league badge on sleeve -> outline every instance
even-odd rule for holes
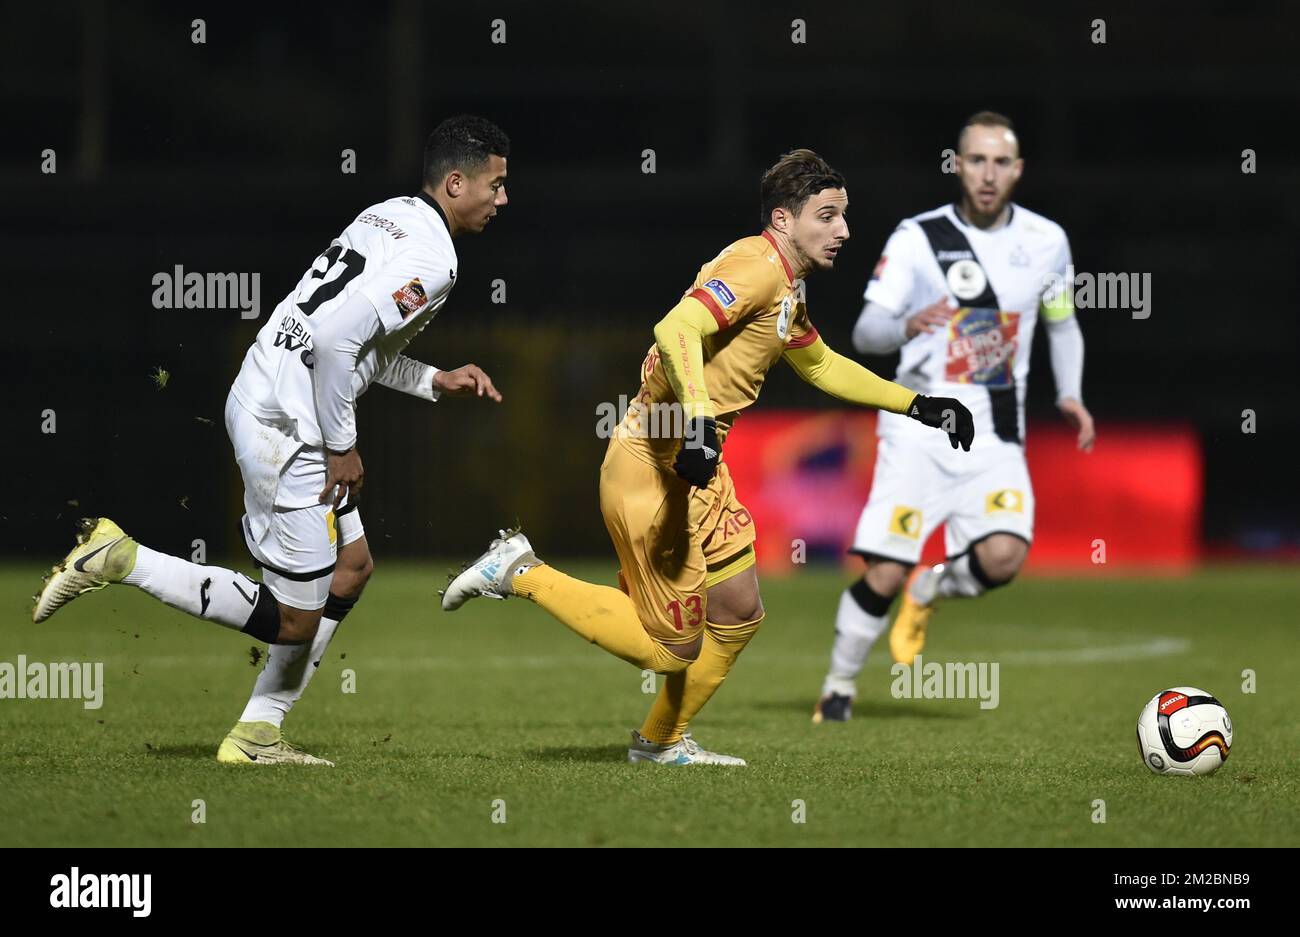
[[[736,296],[723,280],[714,278],[708,281],[703,284],[703,288],[713,295],[713,296],[722,308],[728,308],[736,302]]]
[[[394,300],[400,315],[405,319],[419,311],[427,302],[427,295],[418,277],[413,279],[392,294]]]

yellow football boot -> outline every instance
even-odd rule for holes
[[[310,755],[283,738],[280,728],[268,722],[241,722],[237,723],[221,744],[216,757],[219,763],[229,765],[245,765],[290,764],[334,766],[333,762]]]
[[[109,518],[84,518],[78,523],[77,544],[57,566],[46,576],[42,590],[35,598],[32,621],[39,623],[50,617],[56,610],[80,595],[102,589],[111,583],[118,583],[134,568],[138,544]]]
[[[922,603],[913,597],[913,587],[921,575],[934,576],[934,571],[929,567],[918,564],[909,576],[902,595],[901,604],[890,631],[890,651],[895,662],[910,665],[925,645],[928,623],[934,609],[933,601]]]

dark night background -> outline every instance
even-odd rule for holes
[[[502,407],[448,398],[432,406],[376,386],[360,403],[360,450],[368,470],[363,513],[375,555],[471,555],[494,528],[519,518],[550,552],[612,554],[596,508],[602,441],[594,433],[596,404],[633,394],[653,324],[722,245],[758,230],[757,177],[785,149],[814,147],[849,178],[852,236],[833,273],[809,282],[811,317],[831,345],[847,353],[864,283],[896,221],[951,199],[956,184],[939,166],[966,115],[987,107],[1013,116],[1028,166],[1016,199],[1066,227],[1078,270],[1152,273],[1152,317],[1084,310],[1085,394],[1105,445],[1108,424],[1153,420],[1194,426],[1207,458],[1204,533],[1211,543],[1241,547],[1300,546],[1300,513],[1291,442],[1296,433],[1297,275],[1300,91],[1296,8],[1268,3],[1023,5],[901,3],[427,4],[404,1],[368,4],[54,4],[7,6],[3,40],[2,257],[10,379],[4,549],[45,561],[66,550],[75,516],[106,513],[150,546],[188,556],[191,539],[205,538],[213,555],[237,550],[238,475],[222,423],[223,399],[258,326],[232,310],[154,310],[151,279],[157,271],[260,272],[264,318],[333,236],[370,203],[418,189],[422,141],[438,120],[462,111],[485,114],[512,135],[508,206],[483,236],[457,241],[462,265],[451,301],[407,353],[443,367],[480,363],[507,396]],[[782,367],[770,377],[760,405],[832,406]],[[1030,417],[1054,418],[1045,336],[1038,337],[1031,382]],[[807,20],[807,44],[790,43],[793,18]],[[206,19],[207,44],[190,42],[192,18]],[[342,149],[357,151],[357,174],[340,173]],[[491,44],[492,19],[507,21],[507,44]],[[43,149],[57,151],[57,174],[40,173]],[[1244,408],[1258,412],[1258,433],[1240,432]],[[656,150],[657,174],[641,173],[642,149]],[[1240,172],[1244,148],[1257,151],[1257,174]],[[57,434],[41,433],[41,412],[57,412]],[[1090,42],[1096,17],[1106,19],[1107,44]],[[491,303],[491,281],[506,281],[507,303]],[[164,389],[149,378],[157,365],[171,373]],[[892,375],[889,358],[866,362]]]

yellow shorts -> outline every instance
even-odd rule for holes
[[[707,489],[697,489],[668,470],[644,460],[616,436],[611,440],[600,473],[600,499],[602,514],[621,563],[621,580],[650,636],[667,645],[690,643],[700,634],[707,617],[707,589],[754,565],[755,528],[750,513],[738,500],[726,462],[721,462]]]

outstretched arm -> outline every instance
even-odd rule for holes
[[[487,397],[499,403],[502,397],[487,374],[476,365],[470,364],[454,370],[441,370],[433,366],[399,355],[385,371],[376,378],[377,382],[393,389],[435,402],[442,393],[458,396],[474,395]]]
[[[834,397],[856,404],[875,407],[897,413],[906,413],[916,393],[900,385],[882,378],[863,366],[833,351],[823,339],[819,338],[810,344],[800,348],[787,350],[783,355],[803,380]]]
[[[848,402],[904,414],[925,424],[947,432],[954,449],[960,446],[968,452],[974,435],[973,417],[960,402],[952,398],[927,397],[881,377],[830,349],[820,337],[806,346],[786,351],[784,357],[804,380],[831,395]]]
[[[376,376],[376,382],[391,389],[434,402],[439,398],[439,392],[435,386],[434,380],[440,369],[402,355],[398,355],[384,372]]]

